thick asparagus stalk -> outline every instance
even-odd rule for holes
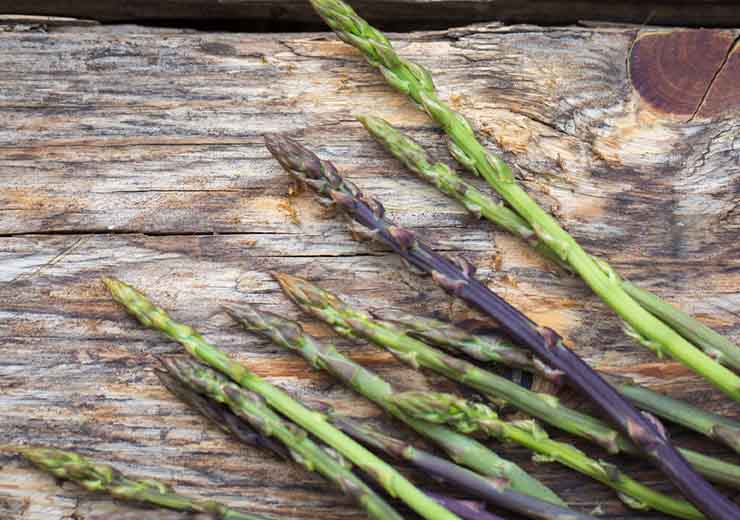
[[[479,361],[497,363],[530,371],[538,371],[547,377],[552,371],[526,356],[528,353],[499,337],[488,338],[469,333],[449,323],[437,320],[390,310],[372,312],[374,316],[402,329],[404,333],[452,351],[461,351],[470,357]],[[740,453],[740,423],[725,417],[702,410],[683,402],[631,383],[616,383],[615,388],[639,408],[703,434],[727,445]],[[740,485],[740,466],[736,472],[737,476],[736,485]],[[691,462],[691,455],[683,454]]]
[[[223,431],[232,435],[242,443],[251,446],[267,449],[285,460],[290,459],[290,454],[284,446],[271,438],[259,433],[230,411],[228,407],[215,401],[208,399],[197,393],[182,383],[167,371],[167,360],[161,360],[165,370],[158,370],[157,375],[161,382],[171,393],[206,417]]]
[[[474,173],[483,177],[515,212],[529,223],[538,238],[564,262],[580,275],[587,285],[629,325],[633,336],[640,339],[640,343],[661,355],[669,355],[694,370],[735,400],[740,401],[740,376],[722,366],[686,340],[677,332],[647,311],[621,288],[619,279],[605,262],[597,262],[546,212],[526,193],[516,180],[510,168],[499,158],[491,154],[479,143],[471,126],[466,119],[439,99],[430,72],[419,65],[399,57],[385,36],[360,17],[343,0],[311,0],[313,7],[342,40],[354,46],[363,53],[370,64],[380,69],[389,84],[407,95],[427,112],[429,116],[441,126],[450,138],[450,150],[455,158]]]
[[[305,280],[285,274],[275,274],[276,278],[284,291],[299,307],[333,327],[337,332],[351,338],[364,338],[386,349],[414,368],[425,367],[475,389],[497,400],[504,400],[532,416],[568,432],[587,439],[600,445],[611,453],[625,452],[634,454],[640,451],[628,438],[603,421],[563,405],[556,397],[531,391],[509,380],[466,361],[449,355],[405,334],[393,325],[376,320],[367,314],[350,306],[338,297]],[[690,450],[680,449],[682,453],[695,469],[713,481],[740,488],[740,467]],[[464,334],[461,330],[456,337],[461,340]]]
[[[586,454],[570,445],[549,439],[546,433],[533,421],[507,422],[503,420],[489,407],[483,404],[473,403],[449,394],[417,392],[408,392],[394,395],[390,399],[407,413],[417,418],[434,423],[450,424],[462,432],[469,433],[479,431],[504,441],[517,443],[550,460],[556,461],[568,467],[593,478],[616,490],[621,498],[630,506],[645,509],[654,509],[681,518],[703,518],[702,514],[688,503],[657,492],[633,480],[619,470],[616,466],[589,458]]]
[[[740,348],[728,339],[683,311],[660,298],[654,294],[627,281],[622,281],[622,288],[634,299],[646,309],[666,323],[695,345],[701,348],[710,356],[722,364],[732,368],[736,371],[740,371]]]
[[[721,495],[691,469],[686,461],[671,444],[661,427],[635,409],[613,388],[572,351],[566,347],[558,334],[551,329],[540,327],[477,280],[474,276],[475,269],[469,262],[459,258],[452,260],[436,253],[410,231],[385,220],[383,206],[379,201],[367,197],[354,186],[344,181],[333,166],[292,140],[275,135],[266,137],[269,150],[289,172],[309,185],[321,195],[330,199],[357,224],[367,229],[375,238],[390,247],[410,264],[424,272],[431,274],[434,281],[447,291],[481,310],[500,324],[504,332],[516,342],[532,350],[542,361],[565,374],[572,384],[598,405],[610,418],[656,466],[660,468],[696,506],[714,520],[740,518],[740,508]]]
[[[139,502],[179,511],[202,513],[209,513],[223,520],[266,520],[264,517],[236,511],[216,501],[201,499],[195,499],[176,494],[170,486],[154,480],[136,480],[128,477],[111,466],[92,462],[77,453],[50,448],[27,448],[19,451],[23,456],[41,469],[59,478],[73,481],[90,491],[104,492],[120,500]]]
[[[545,256],[570,270],[570,266],[559,258],[557,254],[538,238],[531,226],[516,213],[466,182],[455,172],[444,163],[433,163],[423,147],[381,118],[370,116],[360,116],[359,120],[372,136],[413,172],[459,202],[469,211],[479,217],[483,217],[521,238]],[[602,260],[596,259],[597,264],[606,270],[606,274],[619,281],[621,288],[644,308],[676,331],[719,363],[735,370],[740,370],[740,349],[726,338],[687,314],[651,293],[619,278],[613,270]]]
[[[427,495],[436,501],[441,505],[456,514],[461,518],[465,520],[503,520],[502,518],[486,510],[484,504],[467,500],[454,498],[449,496],[427,491]]]
[[[226,375],[243,388],[261,396],[268,405],[327,444],[354,464],[373,476],[390,495],[403,501],[423,517],[432,520],[454,520],[458,517],[434,502],[392,467],[328,423],[323,416],[306,408],[283,391],[265,381],[209,343],[193,328],[175,321],[162,309],[154,305],[140,292],[118,280],[106,278],[105,282],[113,297],[144,325],[160,331],[180,344],[195,358]]]
[[[322,344],[304,332],[300,324],[266,312],[262,312],[248,305],[226,307],[227,312],[248,330],[268,338],[278,345],[299,353],[314,367],[331,373],[345,384],[366,397],[422,435],[433,441],[445,450],[452,459],[477,471],[481,474],[497,479],[519,492],[556,504],[564,504],[554,493],[513,463],[502,458],[475,440],[459,434],[444,426],[434,425],[413,419],[388,403],[387,398],[395,392],[392,386],[376,374],[337,352],[333,346]]]
[[[232,412],[245,421],[262,436],[276,438],[287,448],[293,460],[300,464],[310,471],[316,471],[333,483],[365,509],[372,518],[388,520],[399,520],[403,518],[389,505],[354,474],[343,459],[331,455],[322,447],[309,438],[303,430],[284,420],[268,407],[260,396],[248,391],[233,383],[217,372],[190,359],[176,358],[165,358],[161,360],[168,373],[181,383],[215,401],[227,405]]]
[[[484,477],[396,438],[384,434],[370,427],[342,416],[332,416],[332,423],[356,439],[389,455],[405,460],[421,471],[455,485],[461,490],[489,503],[534,519],[547,520],[595,520],[589,515],[581,514],[569,509],[533,498],[509,489],[500,481]]]

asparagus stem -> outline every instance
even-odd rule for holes
[[[702,514],[687,502],[678,500],[657,492],[633,480],[619,470],[616,466],[589,458],[586,454],[570,445],[549,439],[546,433],[533,421],[507,422],[500,419],[494,411],[484,404],[472,403],[453,395],[427,392],[407,392],[391,396],[391,400],[407,413],[417,418],[431,422],[452,425],[461,432],[470,433],[479,431],[504,441],[514,442],[528,448],[548,460],[556,461],[607,485],[615,489],[626,504],[639,509],[654,509],[681,518],[703,518]]]
[[[84,520],[216,520],[220,517],[208,514],[199,514],[183,513],[166,511],[166,512],[154,510],[148,511],[143,510],[139,511],[127,511],[99,513],[84,517]]]
[[[594,401],[652,462],[663,471],[692,502],[714,520],[740,518],[740,508],[721,495],[694,471],[672,445],[662,429],[655,421],[641,414],[601,377],[563,343],[562,338],[552,329],[538,326],[474,277],[475,267],[461,257],[452,260],[436,253],[410,231],[400,227],[385,219],[383,205],[378,201],[367,197],[354,186],[345,182],[329,162],[320,160],[316,155],[290,139],[273,135],[266,137],[269,150],[290,173],[310,186],[321,195],[329,198],[358,225],[367,229],[375,238],[388,246],[408,262],[422,271],[431,274],[434,281],[447,291],[479,309],[500,323],[503,331],[516,342],[532,350],[543,362],[564,373],[573,385]]]
[[[499,363],[504,365],[542,373],[546,377],[551,377],[552,369],[542,366],[530,357],[526,357],[527,352],[511,344],[499,337],[488,338],[472,334],[446,322],[390,310],[383,310],[372,314],[390,325],[400,328],[406,334],[445,348],[451,351],[459,351],[478,361]],[[702,410],[683,402],[631,383],[617,383],[615,388],[639,408],[698,432],[727,445],[740,453],[740,423],[731,419]],[[740,467],[734,466],[735,477],[730,485],[740,486]],[[720,463],[729,466],[723,471],[718,471],[718,475],[726,475],[732,468],[728,463]],[[698,469],[691,459],[692,454],[684,452],[684,456]],[[704,473],[710,480],[714,480],[711,474]]]
[[[392,456],[405,460],[424,473],[432,475],[454,485],[471,495],[495,505],[531,518],[543,520],[595,520],[592,516],[578,513],[565,507],[548,503],[509,489],[500,481],[484,477],[416,447],[406,442],[382,433],[377,430],[347,418],[339,416],[332,416],[332,423],[359,441]]]
[[[175,321],[162,309],[154,305],[140,292],[120,281],[106,277],[105,282],[113,297],[144,325],[160,331],[180,344],[195,358],[226,375],[240,386],[262,397],[268,405],[320,439],[367,473],[372,475],[391,496],[398,497],[423,517],[432,520],[454,520],[458,517],[440,506],[419,490],[392,467],[328,423],[323,416],[306,408],[283,391],[265,381],[209,343],[193,328]]]
[[[265,404],[264,399],[252,392],[245,390],[217,372],[190,359],[166,358],[162,362],[167,371],[181,383],[217,402],[225,404],[232,412],[245,421],[262,436],[276,438],[287,448],[293,460],[311,471],[315,471],[321,474],[367,511],[372,518],[388,520],[399,520],[403,518],[389,505],[354,474],[343,459],[335,454],[331,455],[307,436],[306,432],[281,418]]]
[[[542,254],[570,271],[570,266],[559,258],[557,254],[538,238],[531,226],[516,213],[464,181],[456,172],[443,163],[433,163],[424,149],[415,141],[379,117],[361,116],[357,118],[373,137],[413,172],[459,202],[469,211],[479,217],[483,217],[521,238]],[[740,349],[726,338],[687,314],[666,302],[655,295],[615,276],[623,290],[648,311],[718,362],[735,370],[740,369]],[[597,264],[603,267],[609,276],[614,272],[603,260],[596,259]]]
[[[428,438],[443,448],[453,460],[469,467],[483,475],[501,480],[513,489],[548,502],[561,505],[565,504],[553,492],[514,464],[500,457],[477,441],[457,433],[442,425],[433,425],[413,419],[388,403],[387,398],[395,392],[392,386],[376,374],[337,352],[333,346],[320,343],[303,331],[300,324],[269,313],[260,311],[248,305],[226,307],[227,312],[238,322],[250,331],[268,338],[278,345],[298,353],[314,367],[328,371],[344,383],[414,429],[418,433]]]
[[[333,327],[338,333],[351,338],[364,338],[386,349],[414,368],[425,367],[477,390],[497,400],[503,400],[534,417],[575,435],[585,438],[603,447],[610,453],[628,452],[634,455],[640,451],[631,440],[603,421],[565,406],[554,396],[533,392],[509,380],[466,361],[449,355],[407,335],[393,325],[376,320],[367,314],[350,306],[337,296],[305,280],[285,274],[277,274],[276,277],[286,295],[302,309]],[[695,469],[714,481],[740,488],[740,467],[687,449],[679,450]],[[457,340],[465,340],[465,332],[459,331],[451,336]],[[483,345],[483,338],[478,338],[476,345]]]
[[[650,292],[631,283],[623,280],[622,287],[630,296],[646,309],[670,326],[695,345],[699,347],[718,362],[732,368],[736,371],[740,370],[740,348],[728,339],[693,317]]]
[[[637,385],[623,384],[617,386],[620,392],[642,409],[698,432],[725,444],[740,454],[740,423],[726,417],[699,409],[684,402],[658,393]],[[740,478],[740,469],[737,474]]]
[[[461,518],[467,520],[503,520],[502,518],[486,510],[484,504],[467,500],[459,499],[444,495],[427,491],[427,495],[436,501],[441,505],[456,514]]]
[[[204,397],[183,384],[171,374],[164,370],[158,370],[157,375],[164,386],[175,396],[202,414],[223,431],[232,435],[243,444],[269,450],[284,460],[290,459],[290,453],[283,445],[269,437],[261,434],[250,427],[224,405]],[[167,369],[166,360],[161,360],[162,365]]]
[[[229,508],[223,504],[210,500],[189,498],[175,493],[171,487],[161,482],[153,480],[134,480],[108,465],[95,463],[76,453],[52,448],[27,448],[20,450],[21,455],[43,470],[59,478],[73,481],[90,491],[104,492],[120,500],[139,502],[180,511],[203,513],[210,513],[224,520],[266,520],[265,517],[240,512]]]
[[[408,96],[427,112],[429,116],[441,126],[450,138],[450,149],[453,156],[467,168],[487,181],[521,218],[529,223],[538,238],[564,262],[580,275],[587,285],[630,326],[633,337],[660,356],[669,355],[694,370],[735,400],[740,401],[740,376],[725,368],[695,347],[675,331],[642,307],[621,288],[619,277],[605,262],[597,261],[584,251],[566,231],[526,193],[516,180],[510,168],[499,158],[491,154],[479,143],[471,126],[461,114],[455,112],[438,98],[430,72],[419,65],[399,57],[385,36],[360,17],[343,0],[311,0],[313,7],[342,40],[354,46],[363,53],[370,64],[380,69],[388,83]]]

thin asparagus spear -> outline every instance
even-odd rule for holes
[[[484,504],[467,500],[459,499],[444,495],[427,491],[427,495],[436,501],[441,505],[456,514],[461,518],[467,520],[504,520],[500,517],[485,510]]]
[[[516,213],[466,182],[453,170],[443,163],[433,163],[421,145],[379,117],[361,116],[357,118],[373,137],[406,166],[425,180],[436,186],[439,190],[455,199],[478,218],[483,217],[521,238],[542,254],[570,271],[570,266],[559,258],[557,254],[538,238],[531,226]],[[613,270],[602,260],[596,259],[597,264],[603,267],[608,275],[619,281],[621,288],[645,309],[672,328],[719,363],[735,370],[740,370],[740,349],[726,338],[687,314],[651,293],[619,278]]]
[[[553,492],[513,463],[499,457],[493,452],[475,440],[459,434],[442,425],[433,425],[412,419],[387,402],[386,398],[395,392],[392,386],[376,374],[337,352],[333,346],[320,343],[304,332],[300,324],[266,312],[261,312],[248,305],[226,307],[226,311],[239,323],[250,331],[268,338],[278,345],[296,352],[305,358],[314,368],[326,370],[359,393],[363,395],[422,435],[433,441],[443,448],[452,459],[477,471],[481,474],[504,482],[514,490],[558,505],[565,505]]]
[[[554,396],[533,392],[509,380],[466,361],[449,355],[405,334],[393,325],[376,320],[367,314],[350,306],[338,297],[305,280],[285,274],[274,274],[285,294],[302,309],[333,327],[338,333],[351,338],[364,338],[386,349],[413,368],[425,367],[477,390],[497,400],[502,399],[532,416],[568,432],[598,444],[611,453],[625,452],[634,454],[640,451],[628,438],[603,421],[565,406]],[[740,467],[687,449],[679,450],[695,469],[713,481],[740,488]]]
[[[628,281],[622,280],[622,288],[635,300],[646,309],[666,323],[721,364],[731,367],[736,371],[740,371],[740,348],[727,338],[678,308],[646,290],[639,287]]]
[[[555,461],[593,478],[616,490],[621,498],[630,506],[645,509],[654,509],[679,518],[703,518],[702,514],[688,503],[654,491],[625,475],[616,466],[589,458],[586,454],[570,445],[549,439],[546,432],[533,421],[505,422],[489,407],[483,404],[471,403],[454,395],[429,392],[406,392],[392,396],[390,400],[414,417],[434,423],[451,425],[462,432],[469,433],[479,431],[503,441],[515,442],[550,460]]]
[[[329,455],[325,449],[311,440],[303,430],[282,419],[266,405],[261,397],[240,387],[217,372],[188,358],[165,358],[160,360],[169,374],[183,384],[215,401],[227,405],[232,412],[245,421],[261,435],[279,440],[288,449],[292,459],[310,471],[316,471],[326,478],[367,511],[372,518],[388,520],[399,520],[403,518],[389,505],[354,474],[343,459]]]
[[[283,391],[265,381],[209,343],[193,328],[175,321],[162,309],[154,305],[141,293],[123,282],[105,277],[104,281],[114,298],[144,325],[160,331],[180,344],[194,357],[229,377],[241,387],[261,396],[268,405],[320,439],[367,473],[371,474],[390,495],[403,501],[423,517],[432,520],[454,520],[458,517],[440,506],[419,490],[392,467],[328,423],[323,416],[306,408]]]
[[[516,180],[510,168],[499,158],[491,154],[479,143],[471,126],[463,116],[453,110],[438,98],[430,72],[419,65],[399,57],[385,36],[360,17],[343,0],[311,0],[313,7],[342,40],[354,46],[363,53],[370,64],[380,69],[387,82],[408,96],[427,112],[429,116],[441,126],[450,138],[450,151],[459,162],[474,173],[483,177],[522,218],[529,223],[538,238],[579,274],[589,287],[629,325],[632,337],[659,355],[669,355],[695,371],[735,400],[740,402],[740,376],[722,366],[686,340],[677,332],[647,311],[621,288],[619,278],[604,261],[597,261],[584,251],[566,231],[526,193]],[[740,508],[734,508],[739,517]]]
[[[401,328],[406,334],[443,347],[451,351],[458,350],[478,361],[500,363],[504,365],[542,373],[546,377],[553,372],[525,355],[528,353],[499,337],[488,338],[472,334],[446,322],[390,310],[371,312],[374,316],[391,325]],[[728,418],[702,410],[683,402],[631,383],[615,383],[617,390],[631,401],[639,408],[703,434],[722,443],[740,452],[740,423]],[[737,483],[740,484],[740,468],[737,468]],[[690,456],[684,454],[691,463]],[[529,367],[525,361],[529,361]]]
[[[474,306],[499,322],[504,332],[516,342],[532,350],[543,362],[564,373],[573,385],[600,407],[658,468],[662,470],[696,506],[714,520],[727,520],[740,518],[740,508],[721,495],[696,473],[672,445],[663,430],[656,421],[641,414],[601,377],[563,343],[562,338],[552,329],[538,326],[474,277],[475,267],[462,258],[450,259],[436,253],[410,231],[400,227],[385,219],[383,206],[379,201],[365,196],[354,186],[345,182],[328,161],[322,161],[314,154],[296,142],[280,136],[266,136],[267,145],[271,152],[290,173],[310,186],[322,196],[330,199],[356,224],[366,229],[376,239],[387,245],[413,266],[431,275],[433,280],[448,292]]]
[[[578,513],[564,507],[548,503],[506,488],[502,482],[484,477],[416,447],[406,442],[382,433],[375,429],[347,418],[334,415],[332,419],[332,423],[356,439],[389,455],[405,460],[421,471],[455,485],[461,490],[489,503],[534,519],[545,520],[596,520],[592,516]]]
[[[95,463],[76,453],[52,448],[26,448],[20,450],[21,455],[41,469],[59,478],[73,481],[90,491],[104,492],[120,500],[139,502],[180,511],[210,513],[223,520],[266,520],[264,517],[237,511],[213,500],[195,499],[176,494],[170,486],[156,480],[134,480],[108,465]]]
[[[702,410],[683,402],[636,385],[628,384],[622,384],[617,387],[620,392],[642,409],[698,432],[725,444],[740,454],[740,423],[723,416]]]
[[[86,516],[84,520],[216,520],[220,517],[208,514],[195,514],[172,512],[164,512],[155,510],[149,511],[143,510],[141,511],[132,511],[118,512],[98,513],[90,516]]]
[[[268,436],[262,435],[250,427],[224,405],[204,397],[178,381],[175,377],[165,370],[157,370],[156,374],[162,383],[171,393],[206,417],[223,431],[232,435],[243,444],[269,450],[284,460],[288,460],[292,457],[285,447]],[[162,364],[166,368],[166,361],[161,360]]]

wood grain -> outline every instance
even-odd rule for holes
[[[234,505],[293,519],[362,517],[361,513],[317,477],[256,450],[239,447],[168,396],[152,374],[150,354],[178,351],[175,345],[133,323],[107,296],[98,278],[112,274],[141,287],[179,319],[198,325],[207,337],[307,403],[325,401],[352,415],[375,417],[378,410],[295,357],[240,332],[219,309],[223,302],[250,301],[298,317],[268,274],[277,269],[309,277],[364,308],[392,305],[462,320],[476,315],[437,290],[430,281],[410,276],[392,255],[376,246],[356,242],[306,194],[291,192],[292,183],[262,147],[262,132],[287,131],[335,163],[352,180],[385,203],[390,214],[429,237],[440,249],[462,252],[476,262],[488,283],[536,320],[561,332],[581,355],[600,368],[625,375],[711,410],[737,417],[739,409],[674,362],[658,359],[623,336],[619,321],[575,279],[550,267],[515,239],[472,217],[394,163],[364,132],[351,114],[369,111],[402,125],[443,160],[448,160],[443,138],[422,114],[392,90],[352,50],[328,34],[225,34],[130,26],[50,27],[13,23],[0,32],[0,394],[0,445],[49,444],[74,448],[136,474],[160,478],[189,493],[208,493]],[[740,140],[736,83],[716,84],[735,60],[737,30],[726,39],[725,57],[703,88],[724,90],[725,110],[688,114],[667,110],[645,100],[635,87],[628,64],[639,29],[606,27],[546,28],[495,24],[391,37],[403,54],[433,69],[441,94],[465,112],[493,148],[513,164],[525,185],[591,252],[603,255],[625,273],[738,340]],[[0,519],[61,520],[109,506],[108,501],[41,475],[7,452],[0,454]],[[493,445],[498,451],[521,463],[582,511],[599,506],[608,518],[660,518],[625,509],[608,489],[554,465],[533,464],[521,448]],[[453,386],[428,373],[413,373],[373,346],[337,341],[341,349],[404,387]],[[671,489],[658,473],[637,459],[619,458],[626,470],[660,489]],[[675,428],[676,442],[737,462],[725,449]],[[326,329],[303,318],[309,330],[331,340]],[[598,457],[605,454],[576,442]]]
[[[373,22],[399,28],[428,26],[445,27],[481,21],[499,20],[511,23],[568,24],[586,20],[641,24],[685,25],[697,27],[736,27],[740,21],[740,14],[735,3],[728,0],[692,0],[688,1],[664,0],[594,2],[587,0],[529,0],[525,2],[512,0],[357,0],[350,3],[365,17]],[[69,16],[94,19],[107,22],[189,23],[199,25],[220,25],[233,28],[259,26],[270,28],[283,23],[320,23],[307,0],[134,0],[26,0],[21,5],[11,0],[0,0],[0,13]]]

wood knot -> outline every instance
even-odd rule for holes
[[[629,61],[629,72],[632,84],[641,97],[654,109],[669,114],[708,117],[740,107],[740,89],[737,85],[740,78],[740,59],[736,44],[733,49],[734,35],[729,31],[700,29],[702,30],[681,30],[650,32],[640,35],[636,40],[630,52]]]

